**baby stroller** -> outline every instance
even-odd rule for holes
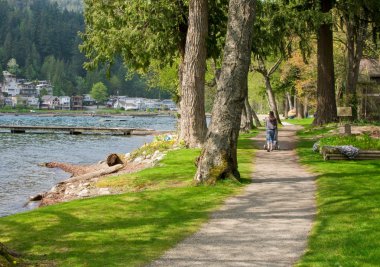
[[[278,139],[278,128],[276,128],[275,131],[274,143],[273,150],[280,150],[280,147]],[[268,146],[267,148],[267,140],[264,144],[264,150],[267,150]]]

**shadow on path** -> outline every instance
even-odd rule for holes
[[[302,168],[298,163],[294,149],[296,142],[296,126],[286,126],[279,131],[280,150],[269,152],[262,149],[265,139],[265,133],[260,133],[255,139],[258,149],[255,160],[255,170],[253,174],[253,183],[248,186],[242,195],[228,199],[220,210],[212,214],[210,221],[203,226],[197,233],[186,239],[149,266],[279,266],[292,266],[303,254],[307,244],[307,237],[312,225],[316,210],[314,197],[315,191],[315,177]]]

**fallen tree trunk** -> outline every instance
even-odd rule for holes
[[[78,181],[83,181],[91,179],[97,177],[101,176],[115,172],[120,169],[125,165],[121,164],[116,164],[116,165],[106,168],[102,169],[92,172],[77,176],[73,177],[62,182],[60,184],[72,183]]]

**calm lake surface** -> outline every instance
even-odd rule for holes
[[[20,134],[12,134],[3,129],[0,133],[0,217],[26,210],[31,208],[23,206],[31,196],[48,190],[58,182],[67,179],[70,175],[60,170],[47,168],[38,166],[38,163],[54,161],[78,164],[91,164],[105,159],[109,153],[127,153],[153,140],[153,136],[122,136],[100,135],[71,135],[63,133],[59,134],[36,134],[32,133]],[[175,118],[167,116],[157,117],[105,117],[78,116],[72,117],[64,116],[50,117],[46,116],[4,115],[0,117],[0,125],[33,125],[56,126],[83,126],[106,127],[145,128],[159,130],[174,130],[176,122]]]

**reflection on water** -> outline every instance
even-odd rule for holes
[[[28,209],[23,206],[30,196],[48,190],[55,184],[60,181],[69,177],[69,175],[60,170],[47,168],[38,166],[38,163],[53,161],[65,162],[77,164],[91,164],[105,159],[108,154],[113,153],[127,153],[139,147],[145,143],[152,142],[153,136],[121,136],[99,135],[79,135],[57,134],[12,134],[2,132],[0,136],[0,217]],[[54,120],[45,120],[39,121],[37,117],[31,117],[25,116],[25,121],[22,120],[22,116],[0,116],[0,125],[12,124],[12,117],[21,125],[68,125],[83,126],[87,125],[101,127],[104,125],[95,124],[95,119],[91,117],[69,117],[49,118]],[[120,122],[116,125],[105,125],[109,127],[148,128],[160,130],[173,130],[175,122],[174,118],[163,117],[153,119],[145,117],[140,121],[133,123]],[[37,124],[43,122],[47,124]],[[59,122],[62,124],[52,124]]]

